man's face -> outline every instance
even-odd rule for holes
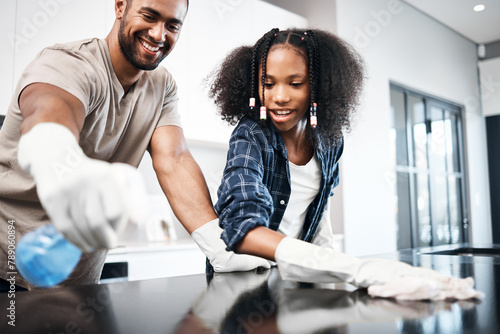
[[[175,45],[179,37],[183,22],[187,12],[187,0],[129,0],[120,23],[119,36],[118,36],[120,48],[129,62],[137,68],[143,70],[154,70],[160,63],[171,51]]]

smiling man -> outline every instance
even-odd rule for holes
[[[203,175],[187,148],[180,121],[176,83],[167,69],[158,65],[173,49],[179,37],[188,8],[188,0],[115,0],[115,22],[106,39],[95,38],[64,44],[59,44],[43,49],[24,71],[18,83],[0,135],[0,274],[0,291],[7,286],[8,222],[14,222],[17,241],[27,232],[45,223],[52,223],[67,239],[85,252],[75,271],[64,284],[92,284],[98,282],[107,250],[117,245],[117,231],[128,221],[127,208],[116,173],[117,162],[137,167],[147,149],[150,153],[158,180],[176,216],[190,233],[195,232],[196,241],[218,270],[248,270],[260,266],[269,266],[268,262],[262,259],[225,251],[208,191]],[[15,284],[30,289],[30,284],[18,276]]]

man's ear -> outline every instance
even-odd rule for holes
[[[125,0],[115,0],[115,15],[116,19],[122,19],[127,3],[127,1]]]

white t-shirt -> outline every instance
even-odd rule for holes
[[[278,231],[288,236],[296,238],[300,232],[309,206],[319,192],[321,179],[321,171],[319,163],[315,155],[306,165],[297,165],[289,161],[289,166],[291,182],[291,192],[288,204],[279,227]]]
[[[321,179],[321,168],[315,154],[312,159],[305,165],[297,165],[289,161],[289,165],[291,182],[291,192],[288,204],[278,230],[281,233],[291,237],[297,238],[301,231],[307,212],[308,207],[313,201],[319,192]],[[312,243],[321,246],[333,247],[333,235],[328,204],[323,215]]]

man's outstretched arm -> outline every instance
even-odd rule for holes
[[[151,152],[154,168],[161,186],[175,215],[193,238],[217,272],[245,271],[259,267],[270,268],[270,264],[267,260],[253,256],[236,254],[225,250],[226,246],[221,237],[222,230],[219,226],[217,216],[214,210],[207,185],[201,170],[189,151],[181,128],[174,126],[164,126],[155,130],[151,143]]]

